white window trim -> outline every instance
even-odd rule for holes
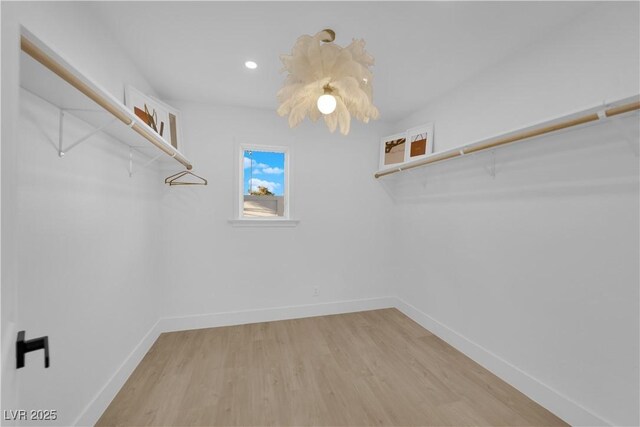
[[[235,214],[235,218],[229,220],[230,224],[235,227],[294,227],[298,225],[300,221],[292,218],[291,175],[291,151],[290,147],[284,146],[260,145],[252,144],[239,144],[237,151],[235,196],[236,200]],[[246,217],[243,216],[244,206],[244,151],[255,151],[278,152],[285,154],[284,175],[284,215],[281,217],[268,217],[264,218]]]
[[[288,219],[231,219],[227,221],[234,227],[263,227],[286,228],[295,227],[299,224],[300,220]]]

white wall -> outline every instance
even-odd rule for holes
[[[390,264],[394,261],[386,245],[390,238],[388,225],[391,203],[372,177],[378,165],[378,136],[388,131],[381,122],[364,126],[354,123],[349,137],[329,133],[323,123],[306,123],[293,130],[288,128],[287,121],[271,111],[175,103],[183,115],[187,155],[198,160],[195,171],[209,180],[208,187],[172,188],[163,195],[163,211],[167,287],[165,313],[169,316],[183,316],[389,296]],[[236,151],[239,143],[289,146],[291,151],[293,216],[301,221],[295,228],[236,228],[227,221],[233,218],[236,186]],[[319,296],[313,297],[313,287],[319,287]]]
[[[639,93],[638,65],[640,61],[638,46],[638,2],[603,2],[560,29],[483,72],[397,124],[399,130],[431,121],[435,121],[435,150],[440,151],[517,129],[565,114]]]
[[[160,278],[157,268],[159,261],[158,239],[161,180],[157,173],[127,177],[127,149],[98,136],[78,146],[60,160],[47,138],[57,140],[57,110],[28,94],[19,92],[19,23],[23,25],[116,96],[122,97],[124,84],[130,83],[145,90],[150,89],[130,61],[124,57],[86,5],[75,3],[12,3],[2,2],[2,264],[3,386],[2,409],[58,409],[58,421],[46,424],[71,425],[159,318]],[[43,369],[43,352],[27,355],[25,369],[15,370],[15,332],[25,329],[28,339],[47,334],[50,338],[51,368]],[[83,126],[70,121],[65,124],[69,138],[82,135]]]
[[[152,91],[82,3],[2,3],[2,239],[3,409],[49,407],[60,410],[59,424],[71,424],[159,317],[194,315],[378,297],[396,293],[415,308],[481,346],[594,414],[594,418],[620,424],[638,424],[638,164],[618,128],[637,139],[632,122],[585,133],[567,133],[532,144],[507,148],[498,155],[498,175],[494,180],[483,171],[484,156],[409,174],[420,183],[410,203],[393,206],[382,185],[371,177],[378,164],[378,138],[394,130],[382,123],[355,125],[349,138],[329,134],[321,123],[289,131],[285,120],[268,111],[175,103],[184,112],[186,155],[196,162],[195,172],[209,178],[210,186],[162,189],[157,174],[126,177],[123,152],[100,138],[79,147],[61,161],[29,117],[39,116],[47,135],[56,130],[55,111],[26,95],[18,102],[18,25],[19,21],[118,97],[125,82]],[[435,120],[438,151],[509,130],[588,105],[638,93],[637,3],[606,5],[482,74],[398,124],[397,129]],[[295,228],[233,228],[228,222],[234,210],[235,143],[287,145],[292,148],[294,215],[302,222]],[[43,371],[40,353],[28,358],[26,370],[14,371],[13,346],[17,329],[26,329],[28,336],[50,335],[53,367]],[[571,422],[577,420],[574,410],[561,400],[551,409]]]
[[[478,345],[533,378],[557,392],[536,394],[543,404],[570,422],[638,425],[639,396],[638,217],[638,160],[623,135],[638,144],[638,115],[619,122],[561,134],[497,151],[497,176],[493,180],[483,168],[489,165],[489,156],[483,155],[408,173],[402,181],[388,180],[395,194],[411,195],[396,207],[394,224],[400,224],[395,246],[405,250],[397,292],[401,298],[436,322],[467,339],[468,349]],[[601,4],[594,11],[483,73],[397,125],[398,130],[434,120],[436,149],[442,150],[515,129],[587,106],[640,93],[638,3]],[[587,410],[585,414],[568,399]]]

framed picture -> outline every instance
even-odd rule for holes
[[[144,94],[131,86],[127,85],[125,89],[125,105],[133,111],[135,115],[148,125],[151,129],[163,138],[170,145],[179,150],[182,143],[181,132],[180,114],[177,110],[161,101]]]
[[[406,133],[401,133],[383,138],[381,139],[380,164],[380,169],[387,168],[396,165],[404,163],[406,155]]]
[[[406,161],[413,161],[425,157],[433,152],[433,138],[434,126],[432,122],[427,124],[409,129],[406,134],[407,139],[406,148]]]

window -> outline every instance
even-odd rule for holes
[[[289,157],[287,147],[255,146],[241,145],[240,150],[240,194],[238,211],[240,220],[289,220]]]

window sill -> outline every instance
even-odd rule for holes
[[[295,227],[299,224],[300,220],[286,219],[231,219],[227,221],[234,227],[274,227],[278,228],[289,227]]]

